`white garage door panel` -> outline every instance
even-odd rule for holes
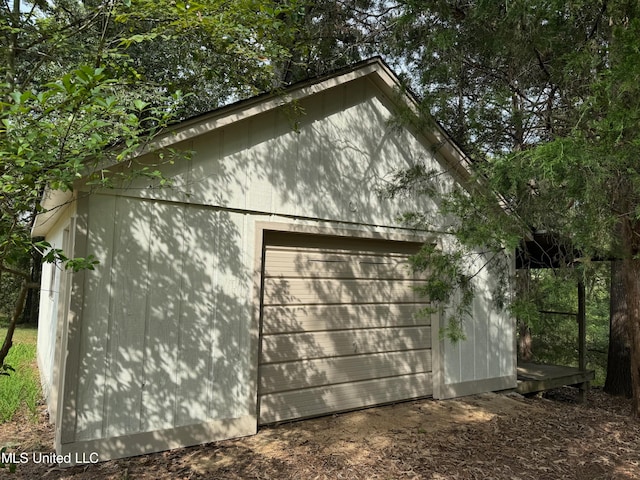
[[[311,417],[333,412],[355,409],[374,405],[416,398],[433,394],[431,372],[422,374],[402,376],[315,388],[274,394],[264,395],[261,400],[260,411],[260,420],[263,424],[299,418]]]
[[[259,374],[259,394],[260,424],[306,417],[424,396],[432,394],[431,322],[428,315],[420,314],[430,303],[415,290],[426,282],[408,269],[410,255],[418,250],[420,244],[315,235],[266,233],[263,272],[261,346]]]
[[[430,326],[418,326],[419,327],[384,328],[313,332],[273,335],[264,336],[262,342],[262,353],[263,363],[286,362],[302,359],[310,359],[363,354],[368,353],[402,351],[429,348],[431,345]]]
[[[263,334],[304,332],[326,330],[336,330],[361,328],[396,327],[424,325],[430,325],[430,315],[421,315],[417,312],[422,308],[428,307],[428,303],[421,304],[337,305],[274,306],[263,309]]]
[[[378,239],[366,239],[354,237],[331,237],[322,235],[289,233],[285,232],[267,232],[267,242],[270,250],[283,250],[287,249],[349,254],[365,252],[368,254],[401,255],[409,256],[415,254],[421,245],[416,243]]]
[[[360,381],[364,380],[416,373],[423,373],[431,371],[431,356],[429,350],[416,350],[414,351],[372,354],[311,360],[263,365],[261,375],[260,390],[262,394],[334,384]]]
[[[271,251],[265,263],[265,276],[285,276],[290,278],[301,277],[361,278],[384,279],[413,279],[413,275],[408,266],[406,255],[396,255],[392,256],[356,254],[349,255],[323,252],[296,251],[288,250]]]
[[[283,278],[267,278],[264,282],[264,305],[323,304],[386,303],[416,303],[424,300],[423,296],[415,291],[415,287],[425,283],[421,281],[387,280],[368,280],[354,279],[350,280]]]

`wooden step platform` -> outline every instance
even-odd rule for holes
[[[526,394],[535,393],[565,386],[575,386],[580,388],[581,392],[587,392],[590,381],[594,379],[596,373],[592,370],[583,370],[573,367],[527,363],[518,363],[517,370],[517,375],[518,383],[516,391],[521,394]]]

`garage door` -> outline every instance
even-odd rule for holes
[[[269,233],[265,239],[261,344],[259,375],[260,424],[313,416],[424,396],[432,394],[431,329],[429,316],[415,314],[427,304],[425,299],[415,292],[414,287],[424,282],[408,271],[408,257],[421,246],[414,243],[294,234]]]

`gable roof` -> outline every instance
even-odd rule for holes
[[[418,116],[418,101],[414,95],[405,89],[397,76],[380,57],[373,57],[345,68],[294,84],[281,91],[266,93],[222,107],[207,113],[179,122],[165,129],[138,154],[140,155],[159,150],[267,112],[274,110],[288,104],[329,90],[352,81],[366,77],[390,100],[399,107],[407,108]],[[440,125],[435,120],[429,123],[429,128],[411,132],[427,144],[435,146],[438,156],[453,176],[464,185],[471,179],[471,162],[467,156]],[[32,236],[44,236],[64,210],[58,205],[70,203],[72,197],[71,193],[53,192],[46,192],[41,203],[45,213],[38,214],[32,230]]]

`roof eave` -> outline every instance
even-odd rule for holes
[[[70,191],[54,190],[46,189],[41,202],[42,213],[37,215],[31,230],[31,237],[45,237],[50,230],[57,222],[74,200],[74,193]]]

